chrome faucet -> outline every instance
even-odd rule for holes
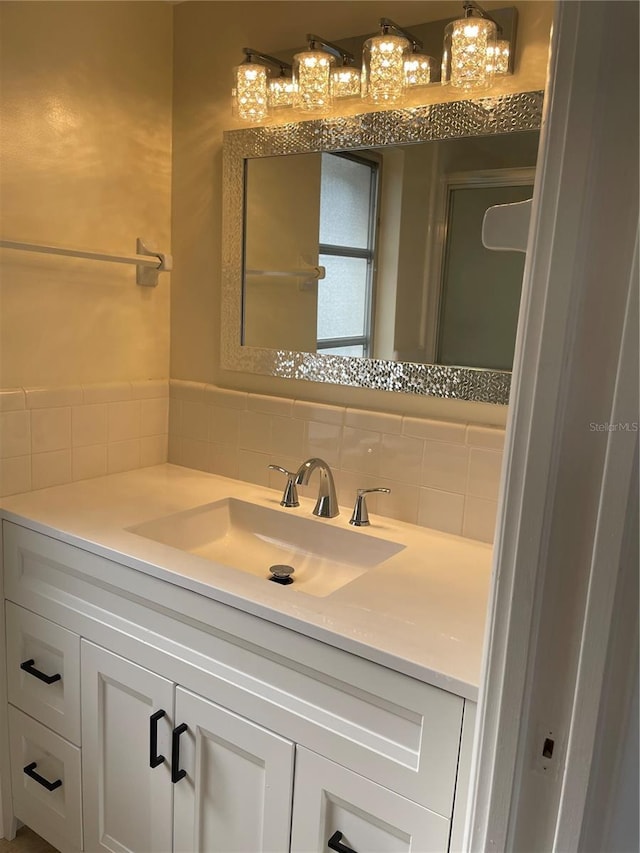
[[[318,469],[320,474],[319,490],[316,504],[313,510],[313,514],[322,518],[332,518],[337,516],[339,512],[334,480],[328,463],[319,458],[310,458],[299,466],[295,480],[295,485],[307,485],[313,471]]]

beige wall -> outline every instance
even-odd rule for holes
[[[2,31],[0,155],[1,237],[12,240],[51,244],[135,255],[135,237],[143,236],[163,250],[170,251],[170,188],[172,53],[172,5],[159,2],[1,2],[0,9]],[[135,286],[135,268],[49,256],[40,256],[2,249],[0,297],[0,387],[57,385],[167,377],[169,364],[169,275],[163,274],[156,290]]]
[[[505,407],[421,398],[319,384],[281,380],[221,370],[219,359],[221,232],[221,171],[222,131],[239,125],[230,116],[231,68],[242,60],[243,45],[272,52],[303,44],[305,32],[318,32],[333,40],[374,29],[378,16],[391,15],[400,25],[455,16],[461,8],[458,2],[305,2],[189,2],[177,5],[174,12],[174,141],[173,164],[173,247],[176,264],[171,311],[172,355],[171,376],[246,390],[406,413],[504,423]],[[505,93],[543,88],[545,83],[548,42],[553,4],[548,2],[519,2],[517,73],[503,82]],[[435,86],[428,99],[446,99],[447,90]],[[486,2],[487,9],[505,6],[504,2]]]

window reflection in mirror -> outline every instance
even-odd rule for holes
[[[534,131],[497,136],[448,140],[352,152],[314,153],[252,159],[245,161],[244,273],[243,280],[243,344],[254,347],[511,370],[524,260],[520,253],[486,251],[481,242],[481,222],[487,207],[531,197],[539,133]],[[320,281],[292,273],[320,265],[327,271]]]

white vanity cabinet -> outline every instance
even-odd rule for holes
[[[186,853],[240,853],[251,850],[275,853],[288,849],[294,744],[222,708],[121,657],[82,640],[83,793],[85,850],[142,853],[166,853],[172,849]]]
[[[3,523],[4,589],[6,598],[10,735],[13,744],[27,742],[18,729],[27,719],[30,739],[42,735],[38,756],[48,774],[66,771],[70,779],[51,792],[24,775],[23,756],[12,756],[13,813],[62,850],[113,851],[119,853],[272,853],[325,853],[329,849],[362,853],[447,851],[454,848],[463,822],[465,782],[459,768],[468,770],[474,705],[453,694],[120,563],[7,521]],[[58,680],[48,686],[19,666],[27,659]],[[55,759],[52,743],[76,771]]]

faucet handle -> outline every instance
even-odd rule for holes
[[[296,480],[297,472],[291,472],[281,466],[270,464],[267,469],[278,471],[287,477],[286,483],[282,499],[280,503],[281,506],[290,508],[299,506],[298,493],[297,495]]]
[[[374,492],[389,494],[391,490],[389,488],[377,487],[379,488],[359,489],[358,488],[353,512],[349,524],[356,526],[367,526],[370,524],[366,502],[366,495]]]

